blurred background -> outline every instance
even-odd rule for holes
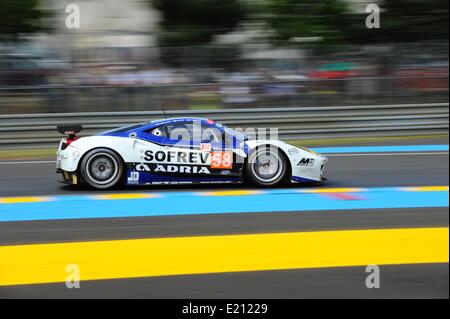
[[[1,0],[0,5],[0,114],[111,111],[132,111],[213,109],[383,104],[448,102],[448,0],[407,0],[385,1],[340,0],[90,0],[73,2],[64,0]],[[380,28],[367,29],[365,8],[370,3],[377,3],[381,9]],[[66,27],[66,6],[73,3],[80,7],[80,28],[70,29]]]
[[[0,284],[0,297],[13,298],[250,298],[448,298],[448,143],[449,116],[448,83],[448,0],[10,0],[0,0]],[[263,128],[261,138],[274,138],[271,128],[276,128],[280,139],[300,147],[310,147],[330,157],[325,174],[329,181],[319,184],[300,183],[281,189],[254,192],[251,184],[239,188],[207,184],[194,191],[183,182],[169,195],[168,185],[128,189],[132,194],[91,192],[88,188],[63,186],[56,182],[55,154],[62,136],[56,131],[57,124],[83,124],[82,136],[166,116],[198,116],[210,118],[233,128]],[[83,265],[81,289],[67,289],[63,283],[44,285],[35,284],[65,277],[63,261]],[[371,3],[380,6],[380,28],[366,28],[366,7]],[[380,272],[362,267],[365,262],[382,265],[381,289],[366,289],[368,280]],[[66,27],[71,3],[80,8],[80,28]],[[58,243],[57,251],[45,244]],[[219,254],[233,251],[232,257]]]

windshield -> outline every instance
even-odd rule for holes
[[[238,140],[245,141],[248,139],[247,135],[245,134],[239,130],[235,130],[231,128],[224,126],[224,131],[225,129],[226,134],[230,135],[235,136]]]

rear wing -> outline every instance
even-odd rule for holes
[[[81,132],[82,128],[82,125],[76,124],[69,124],[65,125],[58,125],[57,128],[58,132],[64,135],[68,135],[69,139],[73,139],[76,135],[77,133]]]
[[[78,133],[82,130],[82,126],[78,124],[68,124],[66,125],[58,125],[57,128],[58,132],[64,135],[65,135],[69,136],[65,139],[62,139],[61,143],[60,144],[60,150],[65,150],[70,144],[78,139],[79,138],[75,135]]]

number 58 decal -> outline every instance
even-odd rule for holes
[[[211,168],[222,169],[232,169],[233,159],[233,153],[231,152],[211,152]]]

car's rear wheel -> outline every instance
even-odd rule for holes
[[[122,178],[123,174],[123,161],[116,153],[111,150],[104,148],[95,149],[87,153],[82,160],[80,169],[83,180],[90,186],[99,189],[107,189],[118,185]]]
[[[285,179],[288,169],[286,157],[277,147],[263,146],[257,148],[250,153],[246,166],[247,177],[248,177],[250,181],[260,186],[274,186],[282,183]]]

